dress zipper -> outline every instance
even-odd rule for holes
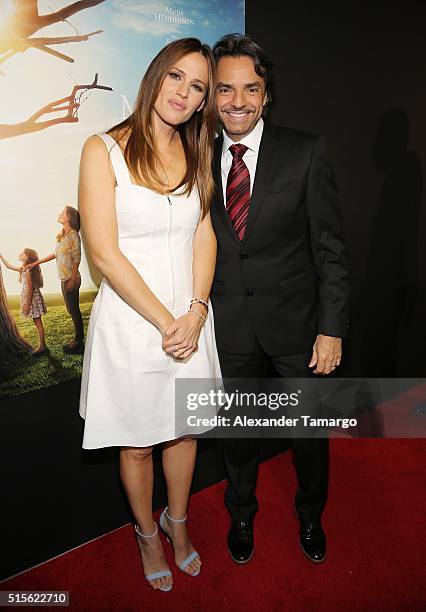
[[[169,196],[167,194],[168,205],[169,203],[168,212],[168,218],[169,222],[168,229],[168,239],[169,257],[171,273],[172,289],[172,309],[174,309],[175,297],[174,274],[173,262],[173,258],[171,253],[170,242],[170,233],[172,229],[172,220],[173,222],[172,213],[172,202]]]

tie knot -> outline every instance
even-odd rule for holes
[[[234,159],[241,159],[244,155],[248,148],[246,145],[242,144],[234,144],[229,147],[229,149]]]

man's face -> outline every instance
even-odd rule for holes
[[[218,113],[227,134],[233,141],[238,141],[251,132],[260,118],[267,99],[264,79],[256,73],[253,59],[247,55],[237,57],[223,57],[218,61],[217,70],[216,102]]]

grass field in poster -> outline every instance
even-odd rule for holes
[[[244,2],[240,0],[189,0],[162,2],[122,0],[89,0],[80,2],[3,0],[0,4],[0,85],[2,100],[0,112],[0,173],[2,220],[0,228],[0,253],[12,267],[20,267],[19,255],[26,249],[33,249],[41,259],[54,251],[57,233],[62,229],[57,218],[66,205],[77,208],[77,189],[80,152],[84,142],[91,134],[104,131],[127,116],[131,111],[140,81],[149,62],[164,45],[176,38],[195,36],[212,45],[224,33],[244,30]],[[73,338],[73,325],[63,300],[56,264],[53,260],[40,266],[43,277],[42,293],[48,312],[42,316],[48,352],[36,358],[29,354],[28,346],[37,347],[38,333],[31,319],[20,314],[20,295],[22,287],[18,272],[0,261],[0,398],[15,395],[77,377],[81,374],[82,355],[65,354],[62,346]],[[101,279],[85,254],[83,241],[81,265],[80,307],[86,331],[92,303]],[[81,104],[77,115],[69,104],[78,97]]]

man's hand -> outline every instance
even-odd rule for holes
[[[175,358],[184,359],[196,351],[199,337],[203,322],[200,317],[193,313],[189,312],[176,319],[164,332],[162,347],[165,352],[174,356]]]
[[[315,374],[329,374],[335,370],[341,363],[342,351],[342,339],[339,337],[328,336],[319,334],[316,339],[313,349],[313,351],[309,366],[311,368],[316,366],[316,369],[312,371]]]

